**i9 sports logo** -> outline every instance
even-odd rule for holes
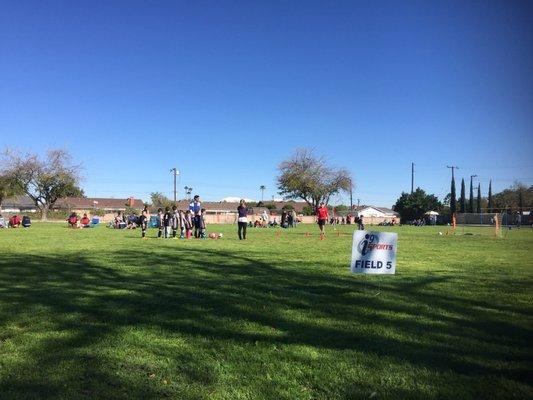
[[[381,243],[377,242],[377,236],[372,234],[366,234],[363,240],[360,241],[357,246],[357,249],[360,254],[365,255],[374,250],[383,250],[392,251],[394,247],[390,244]]]

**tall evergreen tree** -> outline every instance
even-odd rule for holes
[[[461,213],[465,213],[466,211],[466,202],[465,189],[465,185],[464,178],[462,178],[461,185],[460,204],[460,211]]]
[[[523,199],[522,188],[519,188],[518,193],[518,209],[519,213],[522,213],[523,211]]]
[[[451,184],[450,203],[450,211],[453,215],[456,211],[456,196],[455,181],[453,175],[452,178]]]
[[[489,181],[488,198],[488,211],[491,212],[492,212],[492,195],[491,180]]]
[[[469,203],[468,212],[473,213],[474,211],[474,204],[473,185],[473,178],[471,175],[470,188],[470,194]]]
[[[481,195],[480,184],[478,184],[477,199],[477,213],[481,213]]]

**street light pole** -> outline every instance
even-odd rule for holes
[[[353,185],[351,179],[350,182],[350,211],[353,211]]]
[[[175,167],[171,169],[170,172],[173,172],[173,176],[174,192],[173,190],[174,198],[174,205],[176,204],[177,200],[177,185],[176,183],[177,175],[179,175],[179,172]]]

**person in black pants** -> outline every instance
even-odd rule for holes
[[[237,209],[238,213],[238,232],[239,240],[245,240],[246,238],[246,233],[248,221],[247,217],[248,211],[244,199],[241,199],[239,205]]]

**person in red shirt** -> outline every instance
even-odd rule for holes
[[[317,210],[317,214],[318,224],[320,229],[320,233],[322,237],[324,234],[324,227],[327,222],[329,216],[327,207],[326,207],[324,203],[322,202],[318,208]]]
[[[82,228],[89,228],[90,226],[90,220],[87,215],[88,214],[83,214],[83,216],[80,221],[81,227]]]
[[[21,223],[21,220],[19,216],[17,215],[13,215],[9,220],[9,226],[12,228],[16,228],[20,227]]]

